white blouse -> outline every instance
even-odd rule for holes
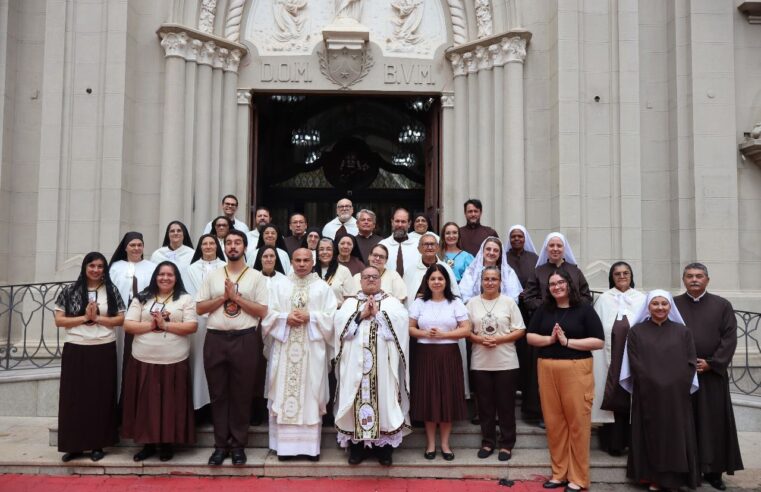
[[[161,330],[135,335],[132,347],[132,356],[141,362],[155,364],[173,364],[187,359],[190,353],[191,342],[190,337]],[[198,321],[195,309],[195,303],[191,295],[183,294],[176,301],[170,298],[165,304],[163,311],[169,313],[169,322],[181,322]],[[134,298],[128,310],[125,319],[130,321],[143,322],[151,320],[151,309],[158,300],[154,298],[150,298],[142,305],[137,298]]]
[[[436,328],[442,332],[450,332],[455,330],[460,322],[469,319],[468,312],[461,300],[457,298],[452,301],[445,300],[441,301],[435,301],[431,300],[425,301],[421,298],[417,298],[411,305],[409,311],[409,317],[416,320],[420,330],[427,330],[432,328]],[[423,344],[457,344],[459,340],[451,339],[437,339],[419,338],[416,343]]]

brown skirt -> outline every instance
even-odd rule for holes
[[[116,401],[117,373],[116,342],[97,345],[81,345],[65,342],[62,355],[59,397],[58,430],[58,451],[63,452],[79,452],[112,446],[118,442]]]
[[[195,431],[189,359],[173,364],[153,364],[141,362],[130,356],[125,375],[123,419],[122,424],[122,436],[133,440],[138,443],[160,443],[191,444],[195,442]]]
[[[411,403],[410,415],[413,420],[431,422],[450,422],[467,419],[467,409],[465,400],[462,362],[458,345],[454,343],[450,344],[425,344],[417,343],[412,371],[410,399]]]

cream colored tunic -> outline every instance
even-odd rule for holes
[[[168,332],[162,330],[134,335],[132,350],[132,356],[141,362],[153,364],[173,364],[187,359],[190,353],[191,343],[191,337]],[[164,311],[169,313],[169,322],[197,322],[197,317],[195,309],[195,302],[190,294],[183,294],[175,301],[170,298],[165,304]],[[142,305],[136,297],[132,302],[124,319],[139,322],[143,322],[152,320],[151,309],[154,303],[158,302],[156,298],[150,298]]]
[[[227,302],[209,314],[207,328],[223,331],[240,330],[257,326],[260,321],[258,317],[252,316],[234,303]],[[263,275],[254,269],[249,268],[242,274],[230,275],[230,280],[238,283],[238,291],[244,299],[264,305],[268,305],[268,295],[266,281]],[[224,295],[225,280],[228,274],[225,267],[212,271],[208,276],[201,289],[196,296],[196,303],[220,297]]]

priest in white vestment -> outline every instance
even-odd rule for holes
[[[407,311],[399,300],[380,290],[380,274],[377,268],[370,266],[361,272],[361,289],[356,298],[346,299],[335,317],[337,397],[335,404],[335,424],[339,444],[350,451],[349,464],[359,464],[369,451],[374,451],[380,464],[388,466],[392,465],[392,451],[401,444],[403,436],[410,432],[409,412],[409,372],[407,363],[409,338]]]
[[[269,447],[276,452],[280,459],[302,455],[315,462],[319,459],[322,421],[329,398],[328,373],[328,359],[329,347],[333,342],[333,318],[336,311],[337,301],[330,287],[312,271],[314,265],[311,252],[305,248],[300,248],[293,252],[292,264],[293,270],[287,282],[271,285],[270,300],[270,314],[263,324],[263,336],[269,339],[267,395],[269,410]]]

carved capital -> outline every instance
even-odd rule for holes
[[[228,56],[225,61],[224,68],[223,66],[224,71],[236,72],[237,73],[239,66],[241,58],[241,54],[240,50],[235,49],[230,51]]]
[[[493,44],[488,47],[489,54],[491,58],[493,66],[498,67],[503,66],[506,62],[506,58],[504,53],[499,44]]]
[[[467,52],[462,55],[465,61],[466,70],[469,74],[478,72],[478,62],[473,52]]]
[[[237,90],[237,101],[238,105],[245,105],[250,106],[252,99],[252,93],[248,90]]]
[[[455,78],[456,77],[466,75],[466,70],[464,57],[458,53],[453,53],[449,55],[449,58]]]
[[[207,65],[211,66],[213,63],[213,59],[217,49],[216,44],[212,41],[206,41],[202,46],[198,55],[197,62],[199,64]]]
[[[486,47],[482,46],[477,46],[475,50],[475,56],[477,60],[478,66],[478,70],[487,70],[492,68],[492,59],[490,55],[489,51]]]
[[[189,40],[189,38],[187,34],[183,32],[171,32],[162,34],[161,46],[164,48],[166,57],[185,57]]]
[[[500,43],[502,49],[505,53],[505,57],[506,63],[524,63],[527,54],[526,49],[527,44],[525,39],[518,37],[510,37],[508,38],[503,38]]]
[[[200,52],[203,46],[203,42],[197,39],[192,39],[189,44],[187,50],[186,57],[185,57],[187,61],[197,61]]]
[[[223,48],[218,48],[215,52],[212,62],[212,66],[216,69],[220,69],[224,68],[227,63],[227,60],[230,54],[230,50]]]
[[[455,104],[455,94],[450,92],[451,93],[442,93],[441,100],[441,104],[443,108],[453,108]]]

